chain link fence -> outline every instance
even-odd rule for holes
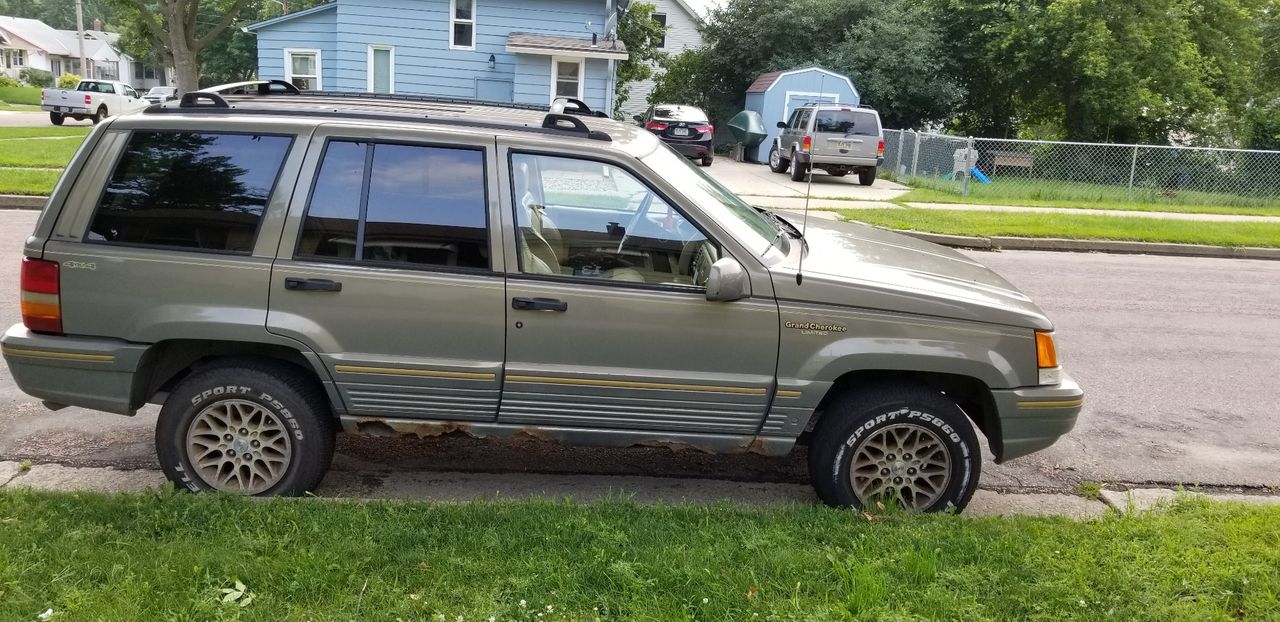
[[[971,138],[898,130],[884,130],[886,175],[904,183],[983,202],[997,201],[1016,206],[1021,201],[1115,202],[1252,207],[1280,207],[1280,151],[1271,151]]]

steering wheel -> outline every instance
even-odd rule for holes
[[[616,254],[621,255],[623,249],[628,238],[640,220],[648,211],[653,201],[654,195],[653,191],[647,191],[632,219],[624,230],[623,236],[615,252]]]

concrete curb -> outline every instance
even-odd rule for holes
[[[317,491],[318,497],[333,500],[411,500],[441,503],[538,498],[587,502],[610,498],[628,498],[640,503],[686,503],[706,506],[724,501],[751,506],[766,506],[819,503],[809,486],[801,484],[740,482],[735,481],[634,476],[570,475],[515,473],[389,472],[355,471],[331,471]],[[1280,505],[1280,496],[1183,492],[1165,488],[1148,488],[1120,491],[1103,489],[1098,500],[1064,493],[977,491],[963,515],[968,516],[1058,516],[1081,520],[1095,519],[1113,511],[1125,513],[1146,511],[1167,505],[1183,494],[1229,502]],[[18,462],[0,461],[0,490],[29,489],[50,491],[137,492],[158,489],[167,481],[160,471],[152,469],[79,468],[53,464],[38,464],[23,472]]]
[[[0,209],[11,209],[38,210],[43,209],[48,197],[42,196],[34,196],[14,195],[0,194]]]
[[[908,230],[887,229],[898,233],[947,246],[988,250],[1023,250],[1108,253],[1242,259],[1280,260],[1280,248],[1241,247],[1099,240],[1081,240],[1054,238],[1029,238],[994,236],[990,238],[946,235]]]

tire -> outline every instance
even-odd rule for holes
[[[781,157],[778,147],[774,144],[769,153],[769,164],[771,172],[782,174],[787,172],[790,162],[786,159]]]
[[[219,490],[235,494],[257,496],[298,496],[314,489],[326,474],[332,459],[336,426],[327,399],[319,385],[299,369],[288,364],[242,359],[223,362],[194,373],[182,381],[170,394],[160,412],[156,430],[156,452],[166,476],[178,486],[194,491]],[[248,450],[258,459],[250,461],[264,477],[255,475],[249,464],[231,457]],[[201,469],[190,454],[207,447],[203,455],[213,454]],[[222,421],[245,426],[236,430],[217,427]],[[219,429],[230,433],[220,438]]]
[[[859,184],[863,186],[872,186],[877,176],[877,167],[872,167],[860,170],[858,174],[859,178]]]
[[[705,156],[700,161],[700,165],[704,167],[708,167],[712,166],[713,161],[713,157],[709,156]]]
[[[65,118],[62,114],[55,112],[50,112],[50,120],[53,125],[58,126],[63,125]]]
[[[106,119],[108,115],[107,109],[104,107],[99,107],[94,115],[91,119],[93,124],[96,125],[100,123]]]
[[[811,482],[820,498],[828,505],[861,509],[887,495],[908,511],[938,512],[963,510],[973,495],[980,477],[982,456],[977,437],[967,417],[954,401],[935,389],[913,384],[890,384],[872,387],[842,396],[832,403],[812,434],[808,456]],[[860,471],[858,491],[851,476],[855,459],[864,464]],[[900,479],[903,487],[890,492],[895,483],[888,478]],[[928,449],[928,454],[914,455],[909,449]],[[889,451],[876,451],[880,443],[887,443]],[[901,492],[911,482],[916,487],[910,492]]]
[[[790,170],[790,179],[796,182],[805,181],[806,171],[797,158],[796,159],[792,158]]]

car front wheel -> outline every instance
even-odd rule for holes
[[[215,490],[247,496],[298,496],[314,489],[325,475],[332,458],[335,430],[333,417],[321,388],[301,370],[291,365],[249,360],[224,362],[194,373],[182,381],[170,394],[161,411],[156,430],[156,450],[163,470],[171,481],[192,491]]]
[[[904,384],[872,387],[851,393],[833,402],[813,432],[809,449],[810,480],[819,496],[827,505],[860,508],[872,507],[878,502],[893,504],[908,511],[933,512],[964,509],[976,489],[981,469],[981,452],[974,429],[959,406],[940,391],[921,385]]]
[[[789,167],[789,161],[781,156],[780,151],[776,145],[771,148],[769,155],[769,165],[772,172],[781,174],[786,173]]]

